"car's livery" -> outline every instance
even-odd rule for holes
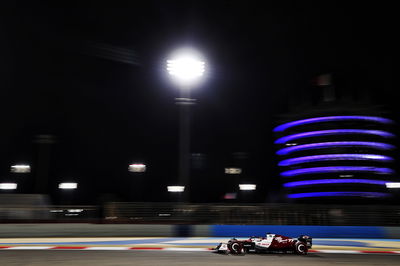
[[[306,235],[302,235],[297,238],[293,238],[284,236],[283,235],[267,233],[265,237],[251,237],[245,240],[239,240],[235,238],[230,239],[227,243],[220,243],[214,250],[220,253],[245,254],[251,252],[259,253],[272,252],[292,252],[303,255],[307,254],[308,250],[312,247],[312,238]]]

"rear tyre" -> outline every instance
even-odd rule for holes
[[[302,242],[296,242],[295,246],[295,250],[296,254],[302,255],[306,255],[308,250],[306,244],[305,244]]]

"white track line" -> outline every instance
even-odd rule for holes
[[[121,247],[103,246],[95,247],[97,246],[85,247],[79,247],[55,246],[9,246],[5,247],[1,247],[0,250],[62,250],[100,250],[104,251],[127,250],[150,251],[163,251],[186,252],[190,252],[207,251],[212,252],[212,250],[205,248],[187,248],[181,247],[159,248],[154,248],[154,249],[146,247]],[[383,254],[381,255],[387,254],[400,255],[400,251],[383,251],[378,250],[374,251],[364,250],[323,250],[313,250],[309,253],[317,253],[340,254]]]
[[[13,250],[44,250],[53,248],[53,246],[13,246],[15,247],[10,247],[4,249]]]
[[[129,247],[87,247],[83,250],[128,250],[131,248]]]
[[[351,250],[315,250],[315,253],[326,253],[339,254],[343,253],[344,254],[353,254],[358,253],[356,254],[360,253],[359,251]]]

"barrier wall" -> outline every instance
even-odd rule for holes
[[[400,227],[349,226],[297,226],[293,225],[289,226],[265,225],[173,225],[131,224],[0,224],[0,238],[37,237],[228,237],[238,237],[263,236],[268,232],[294,237],[304,234],[309,235],[314,238],[395,238],[400,239]]]
[[[383,227],[361,226],[300,226],[290,225],[286,226],[266,225],[211,225],[212,235],[218,237],[235,237],[263,236],[268,232],[294,237],[305,234],[315,238],[390,238],[390,233],[397,233],[394,231],[390,231]]]

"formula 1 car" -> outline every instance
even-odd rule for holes
[[[230,239],[227,243],[221,243],[214,249],[217,253],[234,254],[244,254],[252,252],[255,253],[294,253],[302,255],[306,255],[308,251],[312,246],[312,238],[306,235],[302,235],[297,238],[292,238],[276,234],[267,233],[265,237],[257,237],[253,236],[248,239],[244,240],[239,240],[235,238]]]

